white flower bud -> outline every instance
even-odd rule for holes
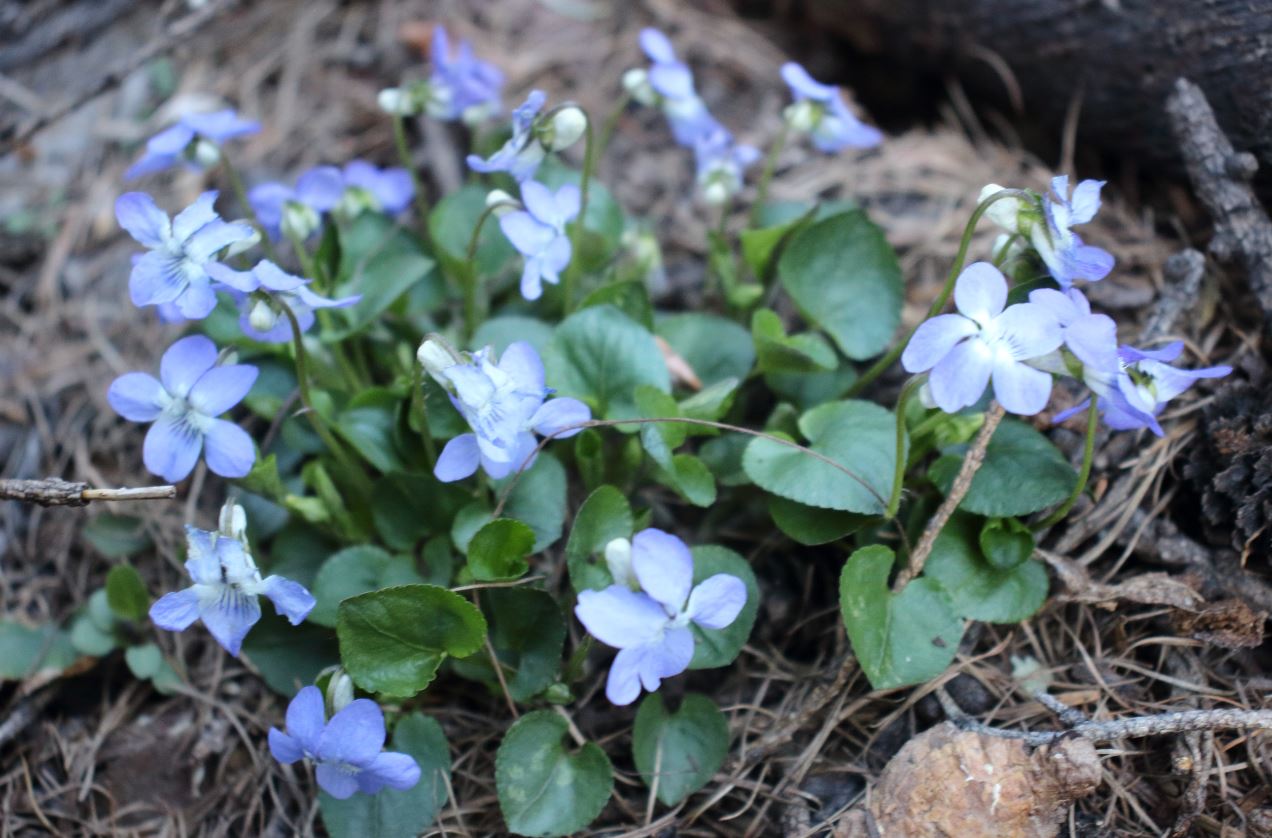
[[[639,590],[639,583],[635,576],[632,565],[632,546],[629,540],[625,538],[615,538],[607,544],[604,551],[605,560],[615,584],[623,585],[633,590]]]
[[[300,241],[305,241],[321,225],[321,218],[313,208],[305,204],[295,201],[287,201],[284,206],[280,227],[286,237]]]
[[[1021,210],[1026,208],[1025,202],[1017,197],[999,199],[989,207],[986,214],[994,223],[1009,232],[1016,233],[1021,232],[1019,228],[1019,214]],[[999,185],[991,183],[983,187],[978,197],[978,204],[1005,188]]]
[[[718,178],[712,178],[702,185],[702,197],[705,203],[712,206],[722,206],[728,202],[732,194],[727,184],[722,180]]]
[[[551,120],[548,132],[550,139],[546,144],[550,151],[560,151],[570,147],[583,136],[588,124],[588,118],[586,114],[581,108],[574,106],[566,106],[556,111]]]
[[[793,130],[800,133],[807,133],[812,131],[816,126],[821,115],[821,108],[814,102],[807,100],[802,100],[786,107],[783,113],[784,118],[788,126]]]
[[[377,104],[385,112],[391,115],[409,116],[415,114],[415,108],[411,97],[400,88],[387,88],[380,91],[377,95]]]
[[[203,168],[210,168],[216,165],[221,159],[221,154],[216,144],[208,140],[201,138],[194,143],[193,147],[189,152],[190,158],[198,165]]]
[[[460,116],[462,122],[469,127],[475,127],[491,118],[496,112],[495,105],[491,102],[482,102],[474,105],[471,105],[463,110]]]
[[[491,208],[493,213],[497,217],[501,217],[509,213],[517,210],[521,205],[519,200],[504,190],[496,189],[488,193],[485,202],[487,208]]]
[[[225,258],[230,258],[245,252],[257,246],[261,241],[261,234],[254,226],[251,235],[232,244],[225,251]]]
[[[441,374],[447,369],[459,363],[453,352],[441,340],[434,338],[427,338],[420,346],[417,351],[416,357],[422,368],[433,378],[445,387],[449,385],[448,380]]]
[[[267,300],[258,300],[253,306],[248,317],[249,325],[259,333],[269,332],[278,322],[278,314]]]
[[[629,95],[638,102],[646,106],[654,105],[658,99],[658,94],[649,82],[648,71],[643,68],[634,68],[625,72],[622,78],[622,85]]]
[[[220,510],[218,526],[220,533],[228,537],[244,542],[246,541],[246,532],[247,520],[244,508],[240,505],[227,502]]]
[[[328,681],[326,698],[329,705],[331,714],[337,713],[350,704],[354,699],[354,687],[350,676],[342,670],[338,670]]]

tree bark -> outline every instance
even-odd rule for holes
[[[1028,116],[1042,121],[1057,135],[1076,97],[1080,97],[1079,140],[1154,162],[1178,162],[1179,154],[1162,107],[1176,78],[1187,77],[1203,88],[1223,129],[1239,149],[1248,149],[1272,165],[1272,0],[807,0],[803,7],[818,25],[839,34],[864,53],[885,53],[922,66],[956,72],[970,91],[1010,105],[1019,101]]]

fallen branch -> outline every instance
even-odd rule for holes
[[[172,485],[110,489],[92,489],[86,483],[66,481],[58,478],[47,478],[42,480],[0,479],[0,500],[13,500],[45,506],[85,506],[92,501],[128,501],[170,499],[176,497],[176,487]]]

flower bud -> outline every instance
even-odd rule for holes
[[[497,112],[494,103],[488,101],[469,106],[463,110],[460,116],[461,121],[466,125],[470,127],[475,127],[486,121]]]
[[[521,205],[519,200],[504,190],[496,189],[488,193],[485,200],[486,207],[491,209],[493,214],[497,217],[501,217],[518,209]]]
[[[421,343],[416,355],[418,361],[423,369],[433,378],[445,387],[449,385],[448,380],[441,373],[460,362],[451,349],[439,338],[430,337]]]
[[[1021,210],[1027,208],[1025,202],[1015,196],[998,200],[987,209],[986,214],[995,224],[1008,231],[1015,233],[1019,232],[1019,214]],[[978,197],[978,203],[982,203],[990,197],[1004,189],[1001,185],[991,183],[983,187]]]
[[[400,88],[387,88],[380,91],[377,95],[377,104],[385,112],[392,115],[407,116],[414,115],[416,111],[412,98]]]
[[[623,585],[633,590],[639,590],[639,583],[635,576],[632,565],[632,546],[629,540],[625,538],[615,538],[607,544],[604,551],[605,560],[615,584]]]
[[[784,109],[783,116],[788,126],[793,130],[800,133],[807,133],[812,131],[816,126],[821,115],[821,108],[815,103],[809,100],[803,100],[791,104]]]
[[[198,138],[189,152],[190,159],[202,168],[210,168],[216,165],[221,159],[221,154],[216,144],[206,139]]]
[[[654,105],[657,101],[658,95],[650,83],[647,70],[643,68],[634,68],[625,72],[622,78],[622,86],[632,98],[643,105]]]
[[[448,85],[423,82],[411,89],[412,96],[419,103],[418,107],[428,116],[439,119],[446,119],[453,118],[452,107],[454,100],[454,92]]]
[[[218,528],[221,534],[245,543],[247,520],[244,508],[240,505],[229,502],[226,502],[220,510]]]
[[[326,692],[326,699],[332,715],[342,710],[354,700],[354,687],[350,676],[342,670],[337,670],[329,679]]]
[[[582,109],[576,106],[568,105],[557,110],[547,124],[546,136],[542,140],[549,151],[561,151],[573,145],[583,136],[588,124],[588,117]]]
[[[266,333],[273,329],[278,321],[278,314],[267,300],[262,299],[255,302],[249,314],[248,321],[251,328],[260,333]]]
[[[286,201],[284,207],[280,226],[284,236],[297,241],[305,241],[321,225],[321,218],[315,210],[306,204],[295,201]]]

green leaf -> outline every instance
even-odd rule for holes
[[[774,258],[778,258],[796,232],[812,220],[816,208],[811,208],[806,212],[780,224],[742,231],[739,237],[741,246],[742,255],[755,276],[764,280],[769,276]]]
[[[825,402],[840,399],[847,393],[858,377],[856,370],[851,364],[843,364],[834,370],[802,373],[766,373],[763,380],[773,392],[782,398],[793,403],[802,410],[810,409]]]
[[[258,368],[258,375],[248,394],[244,399],[244,403],[255,415],[272,422],[283,410],[292,393],[296,392],[297,382],[293,366],[288,362],[273,358],[253,358],[252,363]],[[242,340],[242,334],[237,307],[235,307],[233,318],[233,335],[229,341]],[[262,462],[259,457],[253,468]],[[245,480],[252,479],[250,475]]]
[[[85,607],[76,615],[71,624],[69,639],[72,646],[81,654],[98,657],[108,654],[120,645],[117,635],[117,623],[114,613],[110,607],[105,589],[99,589],[91,595]]]
[[[292,696],[302,687],[312,683],[322,669],[340,662],[336,640],[331,630],[308,622],[293,627],[283,616],[272,613],[272,609],[265,609],[261,619],[252,629],[243,642],[243,652],[260,672],[271,689],[284,696]]]
[[[134,517],[107,513],[95,516],[89,520],[82,530],[82,534],[95,549],[105,557],[114,559],[121,558],[141,552],[152,546],[152,541],[146,532],[142,521]]]
[[[581,399],[591,406],[595,415],[607,418],[630,418],[637,414],[631,396],[637,385],[646,384],[665,392],[670,392],[670,380],[666,365],[650,332],[614,307],[606,305],[581,310],[568,317],[557,329],[545,359],[548,383],[563,395]]]
[[[438,722],[419,713],[410,713],[397,722],[388,749],[412,756],[420,767],[421,777],[417,784],[408,790],[384,789],[373,795],[356,794],[345,800],[338,800],[323,792],[319,793],[319,807],[324,826],[332,838],[413,838],[426,830],[434,821],[448,797],[448,783],[451,767],[448,742]]]
[[[560,607],[552,596],[541,590],[524,587],[491,588],[482,592],[482,607],[490,625],[490,640],[503,669],[510,696],[516,701],[527,701],[556,681],[560,668],[566,633],[566,624]],[[454,661],[452,666],[463,675],[484,681],[498,691],[497,680],[486,653],[480,650],[470,658]]]
[[[269,544],[268,561],[264,568],[270,572],[294,581],[311,590],[318,571],[336,546],[314,527],[310,526],[299,520],[294,520],[282,529]]]
[[[1009,419],[1003,421],[991,437],[984,460],[959,508],[966,511],[989,517],[1023,516],[1059,503],[1067,498],[1076,484],[1077,475],[1064,456],[1044,435],[1025,423]],[[961,457],[946,456],[933,463],[928,475],[943,493],[947,493],[961,464]]]
[[[641,280],[626,280],[608,284],[595,289],[589,293],[578,307],[580,309],[603,305],[611,305],[621,311],[633,320],[648,329],[653,329],[653,309],[645,283]]]
[[[541,552],[556,542],[561,536],[566,515],[567,491],[567,477],[563,466],[551,453],[540,454],[531,468],[522,473],[504,508],[504,516],[526,523],[535,533],[533,552]],[[497,492],[502,493],[511,482],[511,477],[495,483]]]
[[[676,454],[672,459],[671,468],[665,471],[669,484],[691,504],[704,508],[709,507],[715,503],[717,495],[713,474],[701,460],[690,454]]]
[[[684,313],[657,318],[656,333],[664,338],[674,351],[688,363],[706,388],[730,378],[745,381],[755,363],[755,350],[751,337],[745,328],[730,320],[712,314],[698,313]]]
[[[880,353],[889,345],[899,324],[903,297],[901,271],[896,255],[880,228],[868,220],[864,212],[853,210],[813,223],[796,234],[783,251],[778,267],[779,280],[807,320],[828,332],[844,354],[855,360],[864,360]]]
[[[373,489],[371,506],[376,530],[387,545],[398,550],[410,550],[422,539],[430,535],[448,533],[455,515],[459,509],[471,502],[471,494],[454,484],[445,484],[426,474],[394,475],[376,481]]]
[[[666,806],[674,806],[706,785],[723,763],[729,749],[729,732],[726,717],[707,696],[690,692],[682,698],[679,709],[674,713],[667,713],[662,695],[654,692],[643,699],[635,719],[632,733],[634,761],[646,785],[657,790],[657,797]]]
[[[163,656],[158,646],[153,643],[145,643],[128,647],[124,652],[125,662],[135,677],[144,680],[150,680],[157,691],[166,695],[175,693],[182,682],[180,678]]]
[[[603,560],[595,563],[590,560],[592,556],[602,554],[606,545],[616,538],[630,538],[633,533],[634,522],[631,507],[625,495],[617,488],[606,485],[598,488],[587,498],[577,512],[566,548],[566,557],[571,584],[576,592],[603,589],[614,582]]]
[[[956,515],[945,527],[935,541],[932,552],[924,566],[924,576],[934,579],[948,594],[956,613],[965,618],[997,623],[1011,623],[1026,619],[1036,613],[1045,602],[1049,586],[1046,570],[1039,561],[1027,560],[1005,569],[993,566],[977,549],[978,520],[970,516]]]
[[[246,476],[235,481],[237,485],[249,492],[254,493],[273,500],[282,501],[287,497],[288,493],[282,481],[277,464],[277,456],[272,453],[265,457],[257,457],[250,471]]]
[[[602,241],[601,249],[595,256],[594,262],[603,257],[607,259],[618,248],[626,224],[621,206],[605,186],[592,179],[589,185],[589,201],[583,221],[585,230],[598,234]],[[571,184],[577,186],[581,185],[581,173],[565,165],[558,159],[550,156],[540,167],[536,174],[536,179],[556,192],[562,185]],[[595,270],[598,266],[594,264],[585,266],[586,270]]]
[[[398,395],[386,389],[372,388],[357,395],[338,416],[335,425],[336,431],[355,448],[364,459],[381,472],[387,473],[406,471],[406,463],[396,443],[398,418],[403,402]]]
[[[468,545],[468,567],[475,580],[488,582],[512,580],[521,577],[528,569],[527,558],[534,548],[535,534],[530,527],[518,520],[500,518],[489,522],[474,534]]]
[[[933,579],[921,577],[912,581],[897,595],[888,589],[888,578],[895,556],[889,547],[875,545],[856,550],[845,563],[840,580],[840,602],[843,619],[855,653],[873,688],[883,689],[921,683],[941,673],[955,657],[964,628],[945,590]]]
[[[696,624],[690,624],[695,637],[695,651],[688,669],[705,669],[725,666],[733,662],[749,638],[758,612],[760,596],[755,576],[749,564],[742,556],[727,548],[715,545],[702,545],[691,548],[694,562],[693,585],[721,572],[740,578],[746,586],[747,598],[745,605],[733,623],[724,629],[704,629]]]
[[[982,554],[991,565],[1000,570],[1009,570],[1028,560],[1033,554],[1036,545],[1032,531],[1016,518],[988,519],[980,530],[978,539]]]
[[[727,433],[717,438],[709,440],[701,446],[698,453],[700,458],[714,474],[720,485],[729,486],[749,485],[751,481],[743,469],[743,458],[746,448],[753,437],[739,433]]]
[[[759,368],[765,372],[801,373],[833,370],[839,365],[833,349],[820,335],[813,333],[787,336],[781,318],[770,309],[757,309],[752,318],[751,332]]]
[[[145,618],[150,602],[150,596],[140,575],[134,568],[126,564],[113,566],[106,578],[106,596],[111,609],[119,618],[127,620],[139,620]]]
[[[33,627],[6,620],[0,620],[0,680],[41,680],[58,675],[74,663],[78,655],[67,634],[51,623]]]
[[[439,251],[439,256],[451,272],[466,262],[469,243],[477,222],[486,209],[487,188],[475,183],[471,183],[442,198],[430,212],[428,222],[431,239]],[[496,218],[488,217],[479,236],[476,261],[478,273],[483,276],[494,276],[515,251],[502,232]]]
[[[341,658],[352,679],[365,690],[395,697],[410,697],[427,687],[446,655],[464,657],[479,649],[486,634],[486,623],[480,611],[461,596],[441,587],[419,584],[388,588],[343,600],[338,609],[337,629]]]
[[[894,415],[878,405],[865,401],[846,400],[824,404],[805,413],[799,418],[799,427],[812,450],[850,470],[855,477],[801,451],[764,438],[755,438],[748,444],[743,459],[744,470],[756,484],[772,493],[808,506],[874,515],[883,514],[894,477],[896,450],[896,429]]]
[[[531,317],[519,315],[503,315],[486,320],[476,330],[470,345],[475,347],[493,346],[497,356],[501,356],[510,344],[517,341],[524,341],[533,346],[540,356],[544,355],[551,340],[553,332],[552,326],[544,321]]]
[[[378,547],[367,545],[359,545],[346,548],[330,556],[323,564],[316,576],[312,592],[317,602],[307,619],[319,625],[336,627],[339,603],[356,595],[386,587],[423,582],[410,555],[395,556]]]
[[[713,421],[720,420],[732,405],[741,382],[735,378],[725,378],[707,386],[679,403],[679,412],[683,417]],[[684,425],[686,433],[690,435],[702,435],[713,436],[719,433],[717,430],[700,426]]]
[[[596,743],[587,742],[576,753],[568,753],[561,740],[567,731],[567,721],[552,710],[540,710],[525,715],[511,727],[500,745],[496,758],[496,786],[501,810],[510,832],[525,836],[563,836],[583,829],[599,815],[609,798],[613,787],[613,772],[608,757]]]
[[[445,290],[434,270],[435,262],[425,254],[414,237],[382,213],[365,212],[340,227],[341,262],[334,297],[356,294],[361,296],[359,302],[349,308],[333,310],[333,317],[340,325],[322,332],[322,341],[329,343],[339,341],[366,328],[418,283],[429,281],[434,287],[430,296],[440,302]]]
[[[685,442],[687,435],[687,426],[679,423],[660,422],[639,425],[639,434],[643,445],[654,461],[665,468],[671,468],[673,450]],[[641,418],[678,418],[680,414],[678,405],[669,394],[648,385],[639,385],[633,393],[635,404]]]
[[[812,546],[833,542],[857,531],[876,518],[872,516],[849,512],[811,507],[781,497],[771,496],[768,503],[769,511],[775,523],[781,531],[797,543]]]

